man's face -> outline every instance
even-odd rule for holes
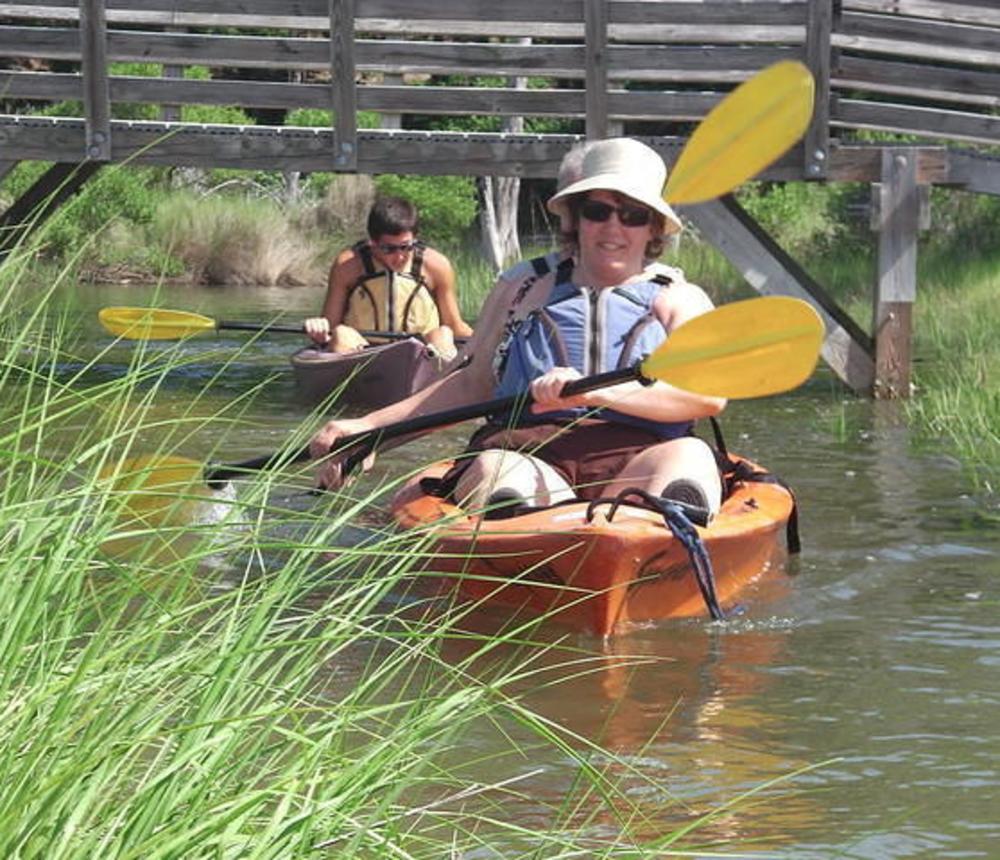
[[[374,258],[386,268],[396,272],[401,272],[407,269],[413,249],[415,237],[411,231],[407,231],[397,234],[384,234],[370,241]]]

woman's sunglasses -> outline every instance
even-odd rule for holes
[[[389,243],[378,243],[377,247],[380,252],[386,255],[396,253],[407,253],[413,250],[416,244],[415,242],[406,242],[397,244]]]
[[[617,213],[618,219],[623,226],[630,227],[641,227],[649,224],[652,217],[652,211],[645,207],[624,205],[616,206],[600,201],[586,199],[580,204],[579,213],[585,220],[601,223],[608,221],[613,213]]]

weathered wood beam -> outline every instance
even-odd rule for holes
[[[833,81],[835,87],[852,90],[856,95],[858,91],[903,95],[913,99],[941,102],[965,103],[989,107],[1000,107],[1000,71],[964,68],[947,68],[939,65],[927,66],[913,62],[855,57],[842,57],[837,65]]]
[[[920,205],[917,180],[917,154],[915,149],[884,151],[882,158],[883,177],[879,189],[878,275],[874,305],[875,339],[875,370],[874,393],[878,399],[891,399],[910,396],[912,325],[912,310],[916,295],[916,268]]]
[[[934,108],[875,102],[863,102],[858,100],[838,98],[834,101],[831,116],[831,126],[858,129],[874,129],[906,134],[914,134],[936,139],[944,138],[953,140],[996,144],[1000,139],[1000,117],[988,115]]]
[[[1000,158],[986,154],[954,151],[949,154],[949,168],[947,176],[940,184],[956,185],[972,192],[1000,195]]]
[[[814,0],[809,4],[806,45],[806,63],[813,77],[816,90],[813,115],[805,135],[805,176],[811,179],[821,179],[826,176],[829,157],[829,114],[831,66],[832,62],[830,41],[833,24],[833,0]]]
[[[357,169],[358,161],[357,117],[358,105],[355,80],[354,39],[354,0],[329,0],[330,30],[330,50],[331,90],[334,118],[333,164],[338,170],[353,171]]]
[[[608,10],[606,0],[584,0],[585,30],[585,95],[586,113],[585,126],[587,139],[592,140],[602,139],[608,136],[608,67],[607,50],[608,32]]]
[[[84,114],[87,127],[84,158],[97,161],[108,161],[111,157],[111,131],[110,122],[111,112],[108,80],[107,57],[107,33],[104,4],[104,0],[81,0],[80,33],[84,98]]]
[[[702,234],[725,255],[754,289],[764,294],[787,295],[807,300],[818,310],[826,326],[826,336],[822,349],[823,358],[839,377],[855,391],[865,393],[872,389],[874,373],[871,339],[836,303],[829,295],[797,262],[781,249],[767,233],[730,195],[719,200],[681,208],[682,215],[691,220]]]
[[[844,8],[853,11],[861,11],[929,18],[935,21],[954,22],[976,24],[989,24],[1000,27],[1000,9],[994,0],[843,0]]]

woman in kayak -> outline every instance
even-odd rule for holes
[[[726,401],[687,392],[658,381],[648,385],[635,381],[568,397],[559,395],[565,382],[633,363],[656,349],[676,327],[714,307],[705,292],[676,270],[651,276],[646,267],[663,253],[666,240],[683,225],[661,196],[667,173],[661,157],[647,145],[625,137],[592,143],[583,160],[581,178],[556,193],[546,205],[570,227],[574,253],[560,264],[555,278],[522,283],[501,279],[490,293],[457,370],[409,398],[358,418],[330,421],[310,441],[312,456],[325,457],[341,438],[428,413],[531,390],[531,408],[493,417],[472,436],[467,451],[447,478],[456,500],[471,511],[504,502],[543,506],[570,498],[612,496],[632,486],[716,512],[721,501],[721,482],[712,449],[691,433],[694,420],[718,414]],[[341,484],[340,457],[330,457],[318,475],[319,485],[332,488]]]

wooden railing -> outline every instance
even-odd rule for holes
[[[771,173],[778,178],[877,178],[879,158],[853,150],[860,130],[906,135],[924,146],[955,144],[975,148],[1000,143],[1000,4],[987,0],[746,0],[738,2],[649,2],[645,0],[172,0],[32,0],[0,4],[0,160],[138,160],[159,163],[377,172],[550,175],[574,135],[600,137],[623,131],[652,140],[669,157],[677,142],[733,85],[780,58],[802,59],[814,72],[820,99],[805,142]],[[294,128],[273,124],[242,127],[177,123],[165,112],[144,123],[115,118],[132,105],[233,105],[252,111],[315,108],[334,111],[329,129]],[[465,134],[427,131],[429,119],[455,116],[526,117],[529,133],[517,135],[495,131]],[[163,70],[161,78],[108,74],[108,63],[149,62]],[[77,117],[31,118],[41,104],[71,101],[83,104]],[[374,112],[391,128],[361,129],[361,112]],[[213,70],[209,79],[185,79],[180,70],[193,65]],[[558,134],[540,130],[537,119],[563,121]],[[943,166],[926,172],[932,180],[946,180]],[[531,78],[530,87],[507,84],[514,76]]]

